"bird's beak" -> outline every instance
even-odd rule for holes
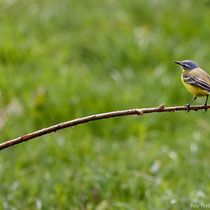
[[[179,65],[181,65],[181,62],[177,61],[175,61],[173,62]]]

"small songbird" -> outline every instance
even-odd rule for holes
[[[190,106],[197,98],[198,97],[205,97],[206,95],[206,100],[204,106],[205,106],[205,110],[206,112],[208,108],[207,107],[208,98],[210,93],[210,76],[203,70],[194,62],[189,60],[185,60],[183,61],[177,61],[173,62],[181,66],[182,70],[182,73],[181,78],[182,82],[185,87],[190,93],[194,95],[194,99],[188,104],[185,105],[189,108],[190,108]]]

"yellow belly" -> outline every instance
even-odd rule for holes
[[[189,84],[185,82],[184,81],[182,77],[181,78],[182,82],[186,89],[192,94],[197,97],[201,97],[206,96],[210,93],[207,92],[209,91],[203,90],[202,89],[195,86]]]

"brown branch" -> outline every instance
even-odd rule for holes
[[[160,112],[172,112],[179,111],[183,110],[188,111],[188,107],[184,106],[170,107],[164,107],[164,103],[158,107],[152,108],[133,109],[118,111],[110,112],[99,114],[89,116],[81,118],[76,119],[62,123],[46,128],[33,132],[17,138],[4,142],[0,144],[0,150],[2,150],[9,147],[29,140],[38,137],[52,132],[56,132],[56,131],[67,127],[71,127],[80,124],[86,123],[90,121],[93,121],[108,118],[121,116],[132,115],[142,115],[147,113]],[[190,109],[196,111],[201,109],[205,109],[205,106],[191,106]],[[206,106],[209,110],[210,106],[210,105]]]

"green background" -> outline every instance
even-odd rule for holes
[[[78,0],[29,0],[0,0],[0,138],[2,142],[51,125],[84,116],[117,110],[158,106],[163,103],[167,106],[183,105],[191,101],[193,97],[183,87],[180,80],[181,71],[179,66],[172,64],[174,60],[190,59],[196,62],[210,74],[210,63],[210,1],[196,0],[173,1],[149,0]],[[209,112],[204,115],[203,110],[196,112],[157,113],[140,116],[129,116],[97,121],[62,130],[7,149],[0,152],[0,209],[6,209],[184,209],[189,209],[197,203],[210,204],[210,147]],[[194,104],[204,104],[204,98],[200,98]]]

